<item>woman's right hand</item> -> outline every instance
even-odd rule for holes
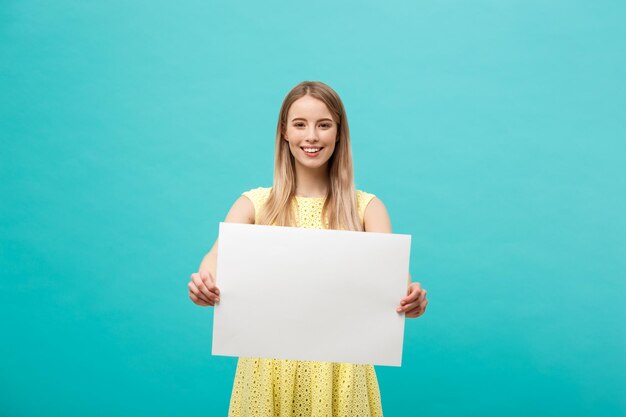
[[[215,284],[215,280],[210,272],[198,272],[192,274],[188,286],[190,299],[196,304],[200,306],[213,306],[219,302],[219,290]]]

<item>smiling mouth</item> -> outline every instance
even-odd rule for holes
[[[315,154],[322,150],[324,148],[322,147],[301,147],[301,148],[305,153],[310,154]]]

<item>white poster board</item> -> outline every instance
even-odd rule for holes
[[[220,223],[216,283],[220,291],[220,301],[214,308],[212,355],[320,361],[395,366],[401,366],[405,316],[395,310],[407,292],[411,235],[314,229],[228,223]]]

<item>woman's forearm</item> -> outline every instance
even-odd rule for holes
[[[199,267],[198,272],[203,273],[210,272],[214,279],[216,274],[217,260],[217,243],[216,241],[213,247],[203,258]]]

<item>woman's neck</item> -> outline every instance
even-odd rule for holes
[[[318,197],[327,195],[329,177],[326,164],[318,169],[308,169],[296,163],[295,169],[296,173],[296,195],[304,197]]]

